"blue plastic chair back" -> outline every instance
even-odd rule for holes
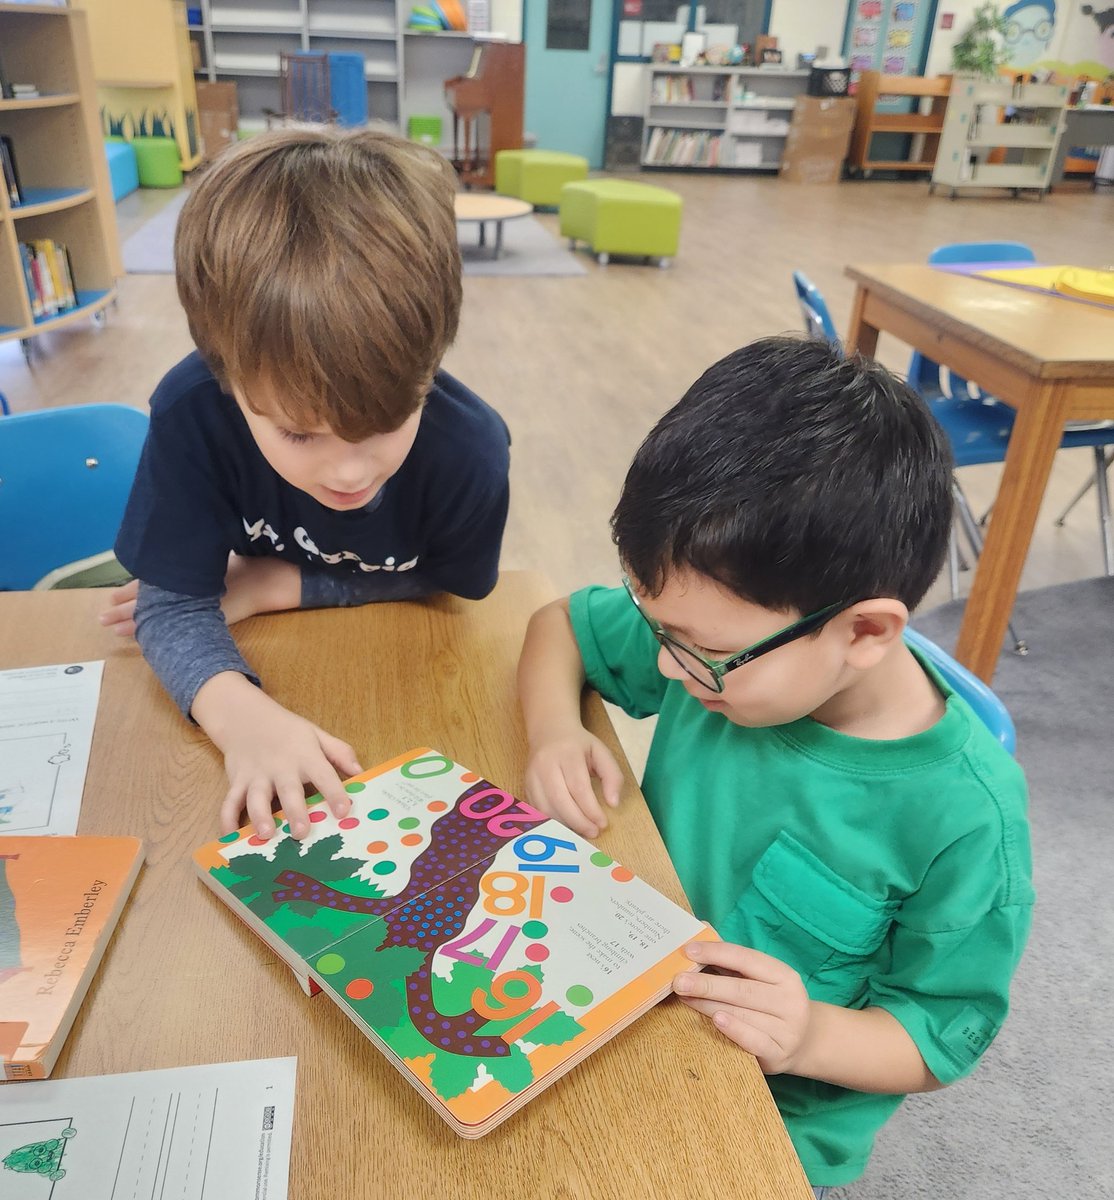
[[[793,279],[805,326],[805,331],[808,336],[826,340],[836,348],[841,348],[841,343],[823,296],[813,283],[801,271],[794,271]]]
[[[927,400],[945,398],[958,402],[973,401],[978,402],[991,398],[982,389],[950,370],[942,370],[936,362],[914,351],[908,371],[908,380]],[[1036,262],[1036,256],[1031,248],[1019,242],[966,242],[940,245],[929,254],[928,263],[932,265],[1003,262]]]
[[[149,423],[146,413],[120,405],[98,404],[14,414],[0,421],[0,572],[0,590],[28,590],[53,569],[112,549],[132,484]]]
[[[907,627],[904,634],[906,643],[930,663],[944,679],[967,703],[1000,744],[1012,755],[1016,750],[1016,730],[1008,711],[993,691],[984,683],[930,640],[915,630]]]
[[[5,416],[10,414],[10,408],[7,400],[3,393],[0,393],[0,414]]]

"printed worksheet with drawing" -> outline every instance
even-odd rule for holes
[[[71,835],[76,833],[101,685],[103,662],[93,661],[0,671],[0,835]]]
[[[287,1198],[296,1066],[292,1057],[10,1085],[0,1088],[0,1195],[9,1200],[130,1200],[137,1196],[184,1200],[283,1200]]]

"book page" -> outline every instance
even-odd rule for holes
[[[103,662],[99,661],[0,671],[0,834],[69,835],[76,833],[101,685]]]
[[[135,1196],[199,1200],[283,1200],[287,1199],[296,1061],[294,1057],[9,1085],[0,1088],[0,1176],[5,1200],[62,1200],[70,1196],[101,1200],[133,1200]]]

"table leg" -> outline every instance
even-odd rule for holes
[[[478,246],[483,249],[486,245],[486,222],[481,220],[478,224],[479,226],[479,233]]]
[[[867,293],[863,286],[857,286],[845,347],[847,355],[858,353],[867,358],[871,358],[875,355],[879,334],[878,329],[865,323],[863,316]]]
[[[504,222],[501,220],[495,222],[495,231],[496,229],[493,258],[498,259],[502,253]]]
[[[956,647],[956,658],[987,683],[991,682],[1002,645],[1045,488],[1062,435],[1068,399],[1068,385],[1063,382],[1046,383],[1019,408],[1008,446],[1003,474],[993,508],[982,555],[978,560]]]

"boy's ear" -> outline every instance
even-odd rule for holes
[[[845,615],[848,640],[846,658],[848,665],[863,670],[872,667],[888,653],[895,643],[901,639],[910,615],[905,604],[894,598],[873,598],[855,604]]]

